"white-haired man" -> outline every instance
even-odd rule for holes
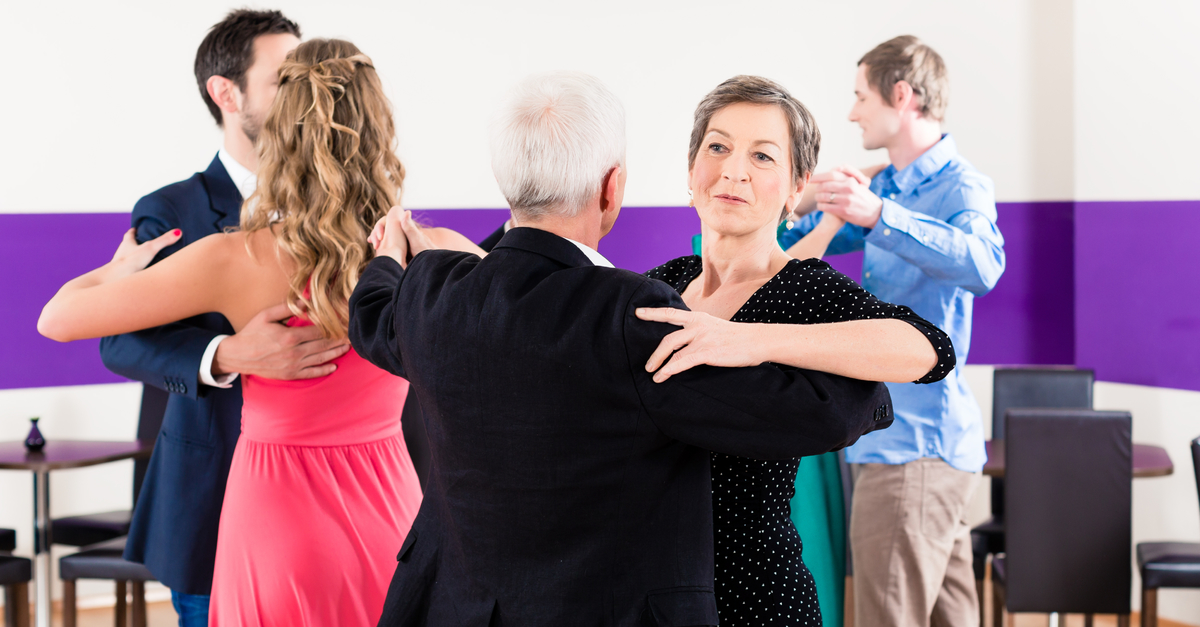
[[[594,249],[619,214],[625,182],[624,112],[618,100],[594,78],[579,74],[551,74],[523,82],[495,128],[492,166],[516,222],[484,259],[469,253],[432,250],[408,214],[396,208],[372,237],[379,255],[365,271],[350,301],[350,339],[359,353],[379,366],[410,380],[423,409],[432,455],[425,501],[402,547],[380,625],[412,625],[715,625],[709,449],[759,459],[788,458],[835,449],[886,423],[891,407],[883,385],[777,366],[690,369],[657,384],[645,364],[672,327],[637,319],[637,308],[685,306],[668,285],[613,267]]]

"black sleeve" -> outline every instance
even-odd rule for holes
[[[199,370],[205,349],[219,333],[183,322],[178,322],[146,330],[102,338],[100,345],[101,360],[109,370],[119,375],[195,399],[209,389],[199,383]],[[181,223],[173,206],[158,196],[152,195],[143,198],[136,204],[132,216],[132,224],[139,242],[144,242],[159,236],[171,229],[181,227]],[[154,263],[182,248],[181,243],[160,251]]]
[[[403,364],[396,339],[396,315],[401,284],[405,275],[405,269],[392,258],[384,256],[371,261],[362,274],[349,300],[349,313],[348,336],[352,346],[359,355],[378,367],[397,376],[405,376]]]
[[[478,244],[485,252],[491,252],[494,247],[504,235],[506,231],[505,227],[507,221],[501,224],[497,229]]]
[[[817,283],[824,291],[823,305],[805,322],[826,323],[873,319],[897,319],[908,323],[923,333],[934,348],[938,361],[929,372],[915,382],[927,384],[942,380],[956,367],[956,357],[952,342],[946,333],[933,324],[919,316],[908,307],[882,301],[847,276],[835,270],[825,262],[812,260],[806,269],[818,279]]]
[[[649,281],[632,296],[624,315],[624,336],[629,366],[643,406],[659,429],[670,437],[709,450],[754,459],[782,459],[818,454],[849,446],[863,434],[890,425],[892,418],[890,395],[883,384],[856,380],[820,372],[773,365],[739,368],[696,367],[655,384],[644,366],[663,337],[678,327],[639,320],[634,313],[637,307],[686,307],[679,295],[665,283]]]

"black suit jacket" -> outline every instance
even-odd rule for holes
[[[105,365],[115,373],[171,392],[162,424],[133,515],[124,557],[144,564],[167,588],[189,594],[209,594],[212,582],[217,531],[226,480],[240,428],[242,397],[239,379],[229,390],[200,385],[198,370],[206,347],[216,335],[235,332],[223,316],[213,313],[148,330],[102,339],[100,352]],[[238,224],[242,197],[218,158],[214,158],[207,170],[142,197],[134,207],[131,220],[141,243],[175,228],[182,229],[182,240],[161,252],[156,261],[201,238]]]
[[[779,459],[826,452],[846,445],[890,420],[890,398],[884,385],[772,365],[737,369],[698,367],[657,385],[643,366],[671,326],[637,320],[635,307],[685,306],[670,286],[628,271],[596,267],[571,242],[545,231],[514,227],[485,259],[449,251],[422,252],[405,271],[388,257],[370,262],[351,299],[350,339],[356,351],[379,366],[409,379],[420,400],[433,455],[424,502],[403,547],[380,624],[409,626],[716,625],[709,450],[761,459]]]

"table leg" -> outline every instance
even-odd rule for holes
[[[50,549],[51,545],[49,501],[49,471],[34,471],[34,561],[36,612],[35,627],[51,627],[50,609],[51,583],[50,577],[51,563]]]
[[[1048,619],[1048,623],[1049,627],[1059,627],[1060,623],[1060,617],[1059,613],[1055,612],[1049,614]]]

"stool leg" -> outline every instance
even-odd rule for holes
[[[127,627],[126,596],[126,581],[116,581],[116,591],[115,622],[116,627]]]
[[[1143,587],[1142,595],[1141,614],[1141,618],[1140,622],[1142,627],[1157,627],[1157,588],[1147,588]]]
[[[146,607],[144,595],[145,582],[136,580],[131,582],[132,592],[132,627],[147,627],[147,620]]]
[[[29,599],[29,583],[24,582],[13,585],[16,599],[13,625],[16,627],[29,627],[31,622]]]
[[[1117,623],[1118,627],[1130,627],[1130,614],[1118,614],[1117,617]]]
[[[4,586],[5,590],[5,626],[10,627],[15,624],[16,595],[15,588],[15,584],[9,584]]]
[[[1084,627],[1094,627],[1094,614],[1084,614]]]
[[[1004,586],[993,579],[992,585],[993,599],[993,627],[1004,627],[1005,597],[1005,590]]]
[[[63,579],[63,623],[64,627],[76,627],[77,617],[76,594],[76,581]]]
[[[985,587],[984,580],[980,579],[976,579],[975,584],[979,609],[979,625],[982,627],[985,622],[985,608],[984,595]]]

